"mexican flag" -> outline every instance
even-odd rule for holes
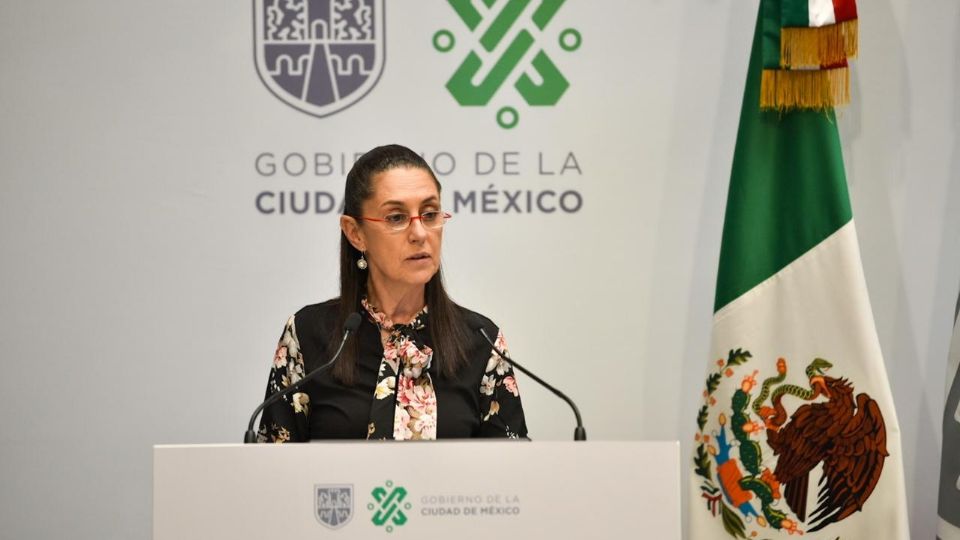
[[[691,464],[688,537],[696,539],[794,539],[802,532],[805,539],[908,539],[900,433],[869,302],[846,182],[837,125],[832,108],[814,110],[766,111],[760,108],[763,42],[781,21],[770,21],[780,11],[768,8],[781,0],[761,0],[731,175],[718,274],[710,360],[702,392]]]
[[[760,87],[760,104],[763,109],[789,110],[799,108],[823,109],[846,104],[850,102],[850,82],[848,60],[857,56],[859,30],[855,0],[764,0],[761,5],[763,23],[761,52],[763,65]]]
[[[957,377],[960,366],[960,298],[958,298],[954,321],[954,330],[949,355],[947,371],[947,395],[943,418],[943,434],[938,507],[939,520],[937,537],[942,540],[960,540],[960,377]]]
[[[857,55],[858,46],[858,20],[855,0],[779,0],[780,22],[782,29],[780,43],[781,65],[791,67],[818,67],[839,63]]]

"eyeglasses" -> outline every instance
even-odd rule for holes
[[[366,217],[361,216],[359,219],[366,221],[377,222],[382,222],[391,230],[397,232],[406,230],[414,220],[419,220],[425,229],[438,229],[442,228],[447,220],[452,218],[451,214],[439,211],[428,211],[418,215],[413,216],[403,213],[394,213],[386,215],[383,219]]]

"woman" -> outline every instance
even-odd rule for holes
[[[288,320],[277,348],[269,378],[267,396],[290,385],[330,358],[339,344],[347,316],[358,311],[363,318],[360,327],[350,338],[333,368],[306,384],[301,391],[265,410],[258,437],[261,442],[305,441],[311,439],[418,439],[528,436],[512,367],[496,355],[479,331],[482,327],[489,336],[496,336],[496,347],[504,349],[503,336],[490,320],[453,303],[444,289],[440,264],[443,225],[450,216],[441,210],[439,183],[425,161],[411,150],[397,144],[375,148],[361,157],[347,175],[341,230],[340,267],[340,298],[303,308]]]

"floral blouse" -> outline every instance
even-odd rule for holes
[[[358,381],[350,387],[337,381],[328,370],[302,387],[300,391],[264,410],[258,435],[259,442],[278,442],[354,438],[408,440],[446,438],[492,437],[525,438],[527,433],[520,397],[512,366],[497,355],[478,332],[467,343],[468,362],[454,377],[445,377],[435,369],[428,329],[429,311],[425,308],[408,324],[395,324],[374,306],[364,301],[361,313],[364,317],[356,335],[359,343]],[[287,321],[273,359],[266,392],[268,396],[293,384],[327,360],[327,347],[340,312],[337,299],[305,307]],[[480,321],[488,335],[496,335],[496,347],[506,351],[503,335],[489,319],[464,309],[464,316]]]

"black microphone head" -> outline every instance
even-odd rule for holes
[[[483,329],[484,325],[482,318],[474,314],[469,314],[466,318],[467,324],[471,331],[475,332],[479,332]]]
[[[355,332],[359,327],[361,323],[361,317],[359,313],[353,311],[347,318],[344,324],[344,330],[351,333]]]
[[[474,316],[467,319],[467,323],[470,328],[474,333],[478,333],[486,342],[495,347],[494,343],[484,328],[485,324],[483,318],[478,316]]]

